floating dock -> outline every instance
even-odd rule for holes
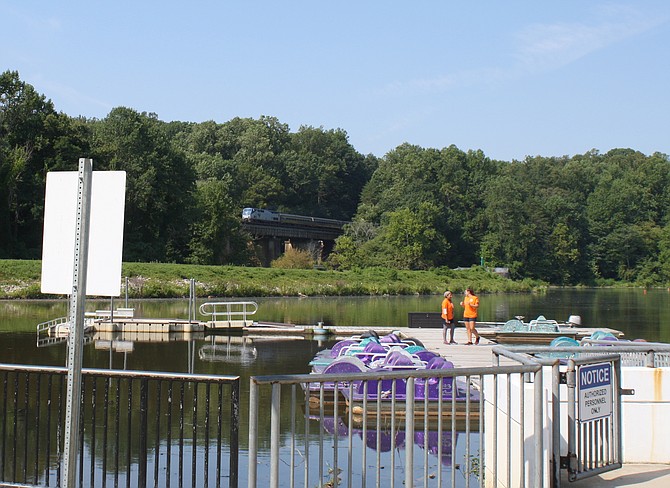
[[[127,332],[144,334],[187,333],[203,332],[207,329],[205,323],[198,321],[192,321],[176,319],[136,318],[110,318],[106,319],[96,319],[91,323],[96,332]]]

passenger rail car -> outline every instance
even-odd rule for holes
[[[249,208],[244,208],[242,212],[242,221],[252,223],[261,223],[280,224],[299,225],[311,227],[327,228],[332,229],[340,229],[349,222],[331,219],[283,213],[265,209]]]

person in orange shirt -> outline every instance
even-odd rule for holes
[[[478,297],[476,296],[471,288],[466,288],[464,300],[459,303],[464,308],[463,319],[465,323],[467,336],[468,340],[467,345],[472,345],[472,335],[476,335],[475,344],[479,344],[480,340],[480,336],[475,326],[478,313],[479,301]]]
[[[452,302],[452,294],[450,291],[446,291],[441,306],[442,311],[441,316],[443,320],[443,340],[444,344],[456,344],[454,337],[455,322],[454,315],[454,306]],[[450,332],[450,338],[447,342],[447,331],[448,327]]]

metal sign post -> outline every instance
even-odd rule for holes
[[[68,342],[68,365],[65,431],[62,481],[61,486],[68,488],[75,487],[76,467],[76,459],[80,449],[79,436],[81,397],[83,342],[85,319],[86,282],[88,261],[88,246],[90,222],[92,170],[92,159],[80,158],[79,163],[76,224],[74,254],[73,281],[69,307],[69,320],[70,328]]]
[[[70,294],[69,309],[68,367],[64,447],[63,456],[61,460],[61,486],[69,488],[75,486],[77,460],[81,447],[80,432],[83,348],[85,328],[85,300],[87,294],[112,297],[119,296],[121,276],[126,173],[122,171],[108,171],[92,172],[92,159],[79,158],[79,172],[71,171],[48,172],[46,180],[41,286],[42,294]]]

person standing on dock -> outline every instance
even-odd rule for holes
[[[454,307],[452,301],[452,291],[446,291],[441,306],[442,311],[441,316],[443,320],[443,340],[444,344],[456,344],[454,337],[455,328]],[[447,330],[449,327],[449,341],[447,341]]]
[[[479,302],[479,298],[476,296],[471,288],[466,288],[464,300],[459,303],[464,309],[463,318],[466,328],[467,339],[468,339],[467,345],[472,345],[472,335],[474,334],[476,338],[474,344],[479,344],[480,340],[480,336],[476,328],[476,321],[478,313]]]

